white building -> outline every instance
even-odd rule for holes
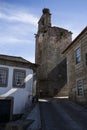
[[[26,108],[30,106],[32,101],[32,95],[36,93],[34,93],[35,88],[34,88],[35,86],[33,80],[34,80],[36,65],[28,61],[21,57],[17,57],[4,55],[0,55],[0,117],[2,120],[2,116],[5,115],[5,117],[10,118],[12,117],[12,115],[19,115],[24,113],[26,109]],[[9,116],[10,114],[10,117]]]

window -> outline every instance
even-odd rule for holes
[[[25,80],[26,72],[23,70],[16,70],[15,68],[13,76],[13,86],[16,87],[25,87],[25,85],[24,78]]]
[[[0,68],[0,87],[6,87],[7,86],[8,74],[8,69],[6,68]]]
[[[79,96],[83,96],[83,80],[77,80],[77,95]]]
[[[87,53],[85,56],[86,62],[86,66],[87,64]]]
[[[80,63],[81,59],[81,49],[79,47],[76,51],[76,64]]]

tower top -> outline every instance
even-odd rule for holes
[[[44,8],[42,11],[43,13],[38,23],[38,32],[42,32],[47,31],[50,26],[51,28],[51,17],[50,10],[48,8]]]
[[[47,8],[45,8],[42,10],[43,14],[48,14],[46,13],[50,14],[50,10]]]

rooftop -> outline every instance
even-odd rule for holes
[[[71,43],[72,44],[68,44],[70,45],[61,53],[65,53],[75,42],[75,40],[76,42],[78,38],[87,31],[87,25],[82,31]]]
[[[17,62],[28,63],[32,64],[32,63],[25,59],[21,57],[12,56],[6,55],[4,55],[0,54],[0,59],[5,60],[13,61]]]

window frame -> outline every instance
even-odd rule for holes
[[[84,91],[83,91],[83,87],[85,87],[83,86],[83,79],[79,79],[76,81],[77,93],[78,96],[84,96]],[[78,82],[80,81],[81,84],[81,86],[77,86],[79,85]],[[82,92],[80,93],[80,92]],[[83,93],[81,94],[81,93]]]
[[[87,52],[85,55],[85,62],[87,66]]]
[[[81,62],[81,48],[79,46],[75,51],[75,60],[76,64],[79,64]],[[79,50],[80,52],[78,52]]]
[[[6,77],[4,85],[3,83],[1,84],[0,82],[0,87],[7,87],[8,85],[8,75],[9,69],[4,67],[0,67],[0,70],[2,70],[6,72]]]
[[[22,73],[24,73],[24,80],[25,80],[26,74],[26,71],[21,69],[14,69],[13,74],[13,87],[16,88],[25,88],[25,82],[25,81],[23,81],[24,83],[21,85],[17,85],[15,82],[15,76],[17,72]]]

